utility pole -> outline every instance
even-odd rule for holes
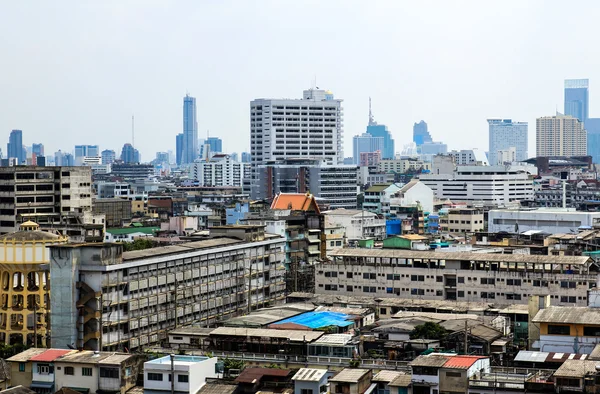
[[[37,309],[38,307],[37,300],[38,299],[34,300],[34,312],[33,319],[34,337],[34,348],[37,348]],[[36,296],[33,297],[37,297],[37,294]]]
[[[178,327],[178,319],[177,300],[178,285],[177,278],[177,272],[175,269],[175,275],[174,279],[175,281],[174,300],[174,307],[175,325],[175,329],[179,328]]]
[[[173,354],[170,354],[171,370],[171,394],[174,394],[175,392],[175,381],[174,364],[175,354],[171,353]]]
[[[467,355],[468,353],[468,321],[469,320],[465,319],[465,334],[464,341],[465,339],[464,350],[464,354]]]

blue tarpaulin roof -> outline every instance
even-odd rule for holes
[[[315,311],[311,312],[308,312],[279,321],[274,324],[293,323],[315,329],[330,326],[346,327],[353,324],[353,321],[349,321],[350,316],[344,313],[327,311]]]

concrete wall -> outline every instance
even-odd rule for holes
[[[600,218],[600,213],[596,212],[576,212],[572,210],[566,211],[555,209],[541,209],[532,211],[518,210],[490,210],[488,214],[488,232],[495,232],[505,231],[511,233],[515,233],[515,226],[517,223],[519,232],[523,232],[531,230],[539,230],[553,234],[577,232],[577,228],[581,226],[592,226],[595,219]]]
[[[67,363],[59,363],[61,362],[55,364],[55,390],[58,390],[65,386],[70,387],[82,387],[90,389],[90,394],[94,394],[98,389],[99,372],[95,364]],[[92,368],[92,376],[82,376],[82,368]],[[74,368],[74,375],[65,375],[65,368],[70,367]]]

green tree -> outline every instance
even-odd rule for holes
[[[133,242],[129,243],[123,243],[123,251],[131,251],[147,249],[151,248],[155,246],[155,242],[149,239],[145,238],[136,238]]]
[[[239,360],[227,358],[226,358],[222,361],[224,361],[224,368],[225,372],[227,372],[232,369],[236,369],[241,370],[244,368],[245,364],[243,360]]]
[[[429,322],[417,326],[411,331],[410,335],[410,339],[434,339],[441,340],[446,336],[447,332],[444,328],[437,323]]]

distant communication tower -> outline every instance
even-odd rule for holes
[[[132,135],[132,146],[135,150],[135,143],[134,126],[134,115],[132,115],[132,126],[131,124],[132,131],[131,129]]]

